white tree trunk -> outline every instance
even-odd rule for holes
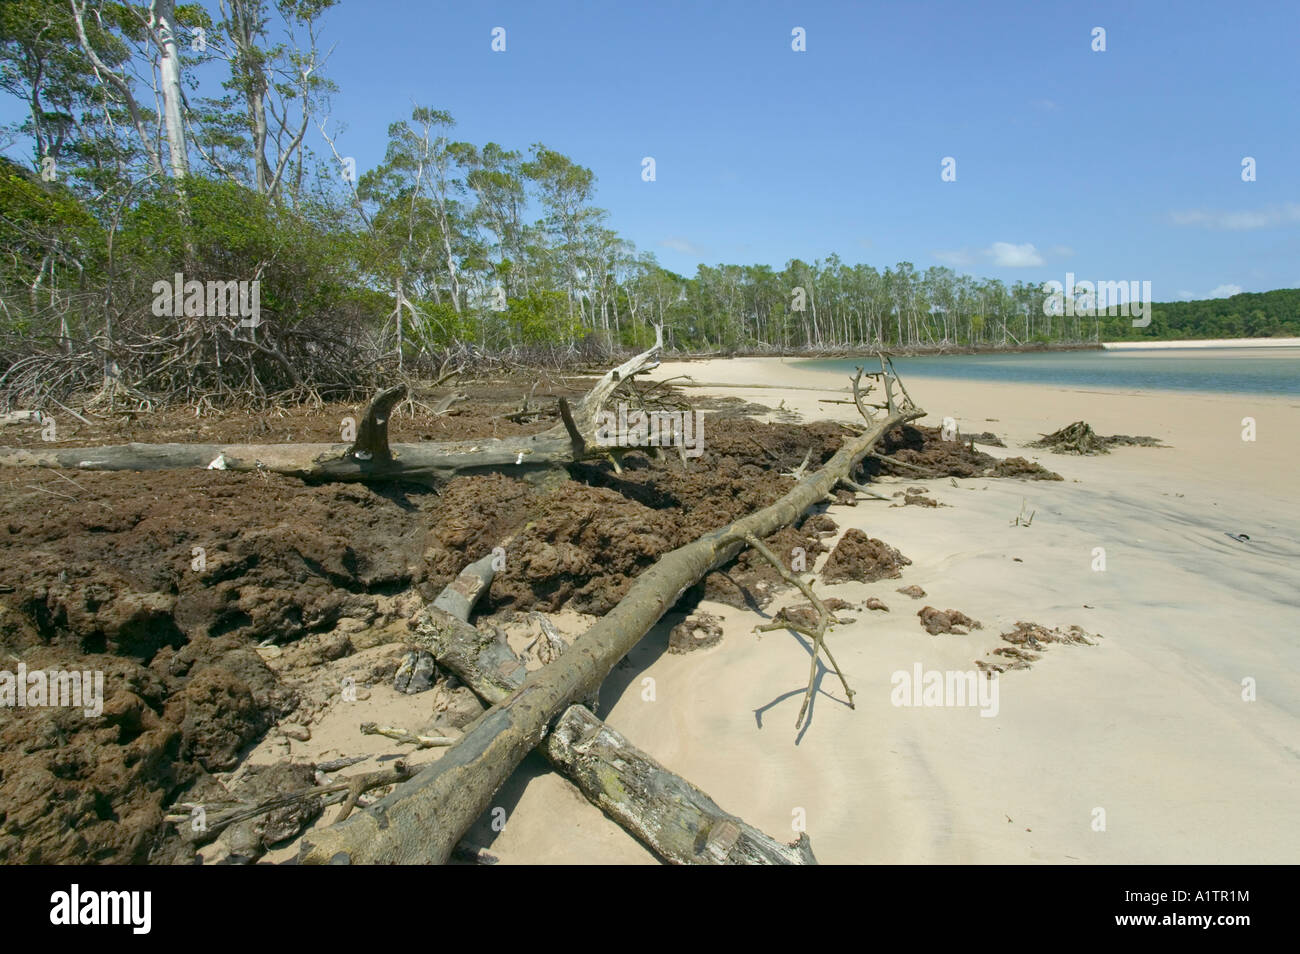
[[[151,19],[159,54],[159,68],[164,111],[164,124],[168,144],[171,172],[174,179],[181,180],[189,174],[189,168],[182,112],[182,92],[180,58],[174,30],[174,0],[151,0]]]

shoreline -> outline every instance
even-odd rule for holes
[[[1109,351],[1150,350],[1236,349],[1259,348],[1300,347],[1300,337],[1280,337],[1276,338],[1193,339],[1168,340],[1154,341],[1127,341],[1103,342],[1100,347]]]
[[[896,357],[921,357],[1053,353],[1144,350],[1229,349],[1300,347],[1300,337],[1266,338],[1203,339],[1151,339],[1015,345],[1008,346],[986,345],[978,346],[950,344],[923,346],[895,346],[882,349],[885,354]],[[788,360],[831,360],[873,358],[880,352],[875,348],[851,348],[810,349],[773,351],[751,351],[739,350],[701,353],[664,352],[671,362],[694,363],[722,360],[769,358]]]

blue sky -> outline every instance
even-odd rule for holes
[[[408,115],[413,102],[448,110],[458,119],[455,137],[523,149],[539,140],[595,170],[598,198],[614,229],[676,271],[692,275],[700,262],[784,263],[836,254],[849,263],[938,265],[1005,280],[1151,280],[1156,300],[1300,286],[1300,72],[1296,68],[1300,4],[973,2],[823,3],[588,2],[450,3],[408,0],[346,0],[325,19],[324,42],[337,44],[327,69],[338,85],[330,127],[346,124],[338,147],[364,170],[382,158],[387,123]],[[1257,161],[1257,182],[1242,182],[1241,162],[1248,155]],[[956,182],[940,181],[942,158],[956,158]],[[492,28],[506,28],[506,52],[492,52]],[[1092,51],[1092,29],[1106,29],[1106,52]],[[794,27],[806,30],[806,52],[790,49]],[[640,178],[645,156],[656,159],[656,182]]]

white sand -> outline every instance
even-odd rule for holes
[[[1184,394],[1153,395],[914,378],[906,384],[933,424],[951,415],[965,432],[994,431],[1009,445],[991,454],[1034,457],[1066,478],[1065,483],[986,479],[916,481],[949,507],[926,509],[871,501],[829,510],[842,530],[855,526],[901,549],[913,562],[898,580],[817,587],[855,603],[878,595],[893,612],[853,612],[857,622],[834,629],[830,643],[857,694],[857,710],[848,710],[833,675],[823,679],[805,732],[793,729],[809,665],[801,640],[783,630],[756,637],[757,613],[705,604],[726,622],[721,645],[683,657],[666,654],[667,630],[682,617],[671,613],[612,675],[602,693],[602,715],[637,744],[711,794],[726,809],[786,840],[801,815],[822,862],[1296,862],[1300,841],[1300,497],[1295,491],[1300,403],[1288,399]],[[468,837],[508,862],[648,863],[653,858],[533,755],[497,797],[506,822],[498,832],[485,817]],[[1031,669],[1001,676],[997,717],[982,718],[976,708],[910,708],[891,705],[891,675],[898,670],[969,670],[1018,619],[1103,634],[1096,646],[1052,646]],[[807,419],[853,417],[850,406],[818,403],[845,380],[773,358],[665,364],[654,377],[688,374],[698,381],[779,384],[778,390],[711,387],[686,393],[728,394],[771,407],[781,401]],[[1075,458],[1022,449],[1020,444],[1080,418],[1100,432],[1158,436],[1171,448],[1119,448],[1107,457]],[[962,610],[985,625],[968,636],[929,636],[915,615],[926,604]],[[929,594],[916,602],[894,591],[913,582]],[[1257,421],[1258,441],[1242,442],[1241,419]],[[1258,701],[1242,701],[1244,677],[1257,680]],[[1011,526],[1022,507],[1036,514],[1030,527]],[[1094,547],[1105,548],[1106,571],[1093,571]],[[1105,811],[1105,831],[1093,830],[1098,808]],[[1250,534],[1249,544],[1227,538],[1226,532]],[[802,600],[791,593],[766,610]]]
[[[1109,350],[1168,350],[1191,349],[1240,348],[1277,348],[1300,347],[1300,338],[1293,337],[1287,338],[1270,338],[1204,339],[1168,341],[1140,341],[1102,342],[1102,348]]]

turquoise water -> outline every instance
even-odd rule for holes
[[[922,377],[1073,386],[1121,390],[1177,390],[1300,396],[1300,347],[1185,350],[1084,351],[1017,354],[898,357],[893,361],[902,378]],[[868,357],[857,359],[818,359],[799,362],[802,366],[851,374],[860,363],[870,370],[876,359]]]

